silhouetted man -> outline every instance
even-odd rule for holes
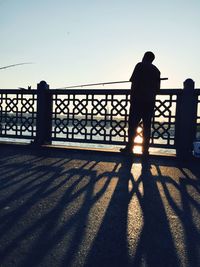
[[[132,82],[131,89],[130,110],[129,117],[128,140],[126,147],[119,151],[127,153],[132,153],[133,148],[134,144],[134,139],[136,135],[137,127],[142,119],[143,125],[143,147],[142,151],[144,155],[148,155],[148,151],[149,147],[151,132],[151,119],[153,115],[155,103],[155,98],[160,89],[160,71],[152,63],[155,58],[154,54],[148,51],[144,55],[142,61],[136,65],[130,80]]]

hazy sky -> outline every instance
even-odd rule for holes
[[[74,84],[110,81],[128,80],[136,63],[140,61],[145,51],[149,50],[154,52],[156,56],[154,63],[161,71],[162,76],[170,79],[162,83],[162,88],[181,88],[183,81],[187,78],[194,79],[196,87],[200,88],[200,0],[102,0],[0,0],[0,67],[21,62],[33,62],[34,64],[20,66],[0,71],[0,88],[9,88],[26,87],[30,84],[34,89],[39,81],[46,80],[52,89]],[[122,89],[130,86],[122,84]]]

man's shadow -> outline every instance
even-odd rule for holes
[[[127,241],[127,221],[128,207],[130,199],[130,195],[128,187],[129,182],[130,178],[130,171],[132,164],[132,159],[127,159],[125,158],[121,164],[121,166],[112,179],[117,179],[114,190],[111,197],[109,204],[106,210],[105,215],[102,222],[99,230],[95,238],[86,260],[85,266],[96,266],[94,267],[102,266],[129,266],[128,244]]]
[[[140,179],[143,185],[143,197],[139,199],[143,214],[143,227],[137,249],[133,260],[131,266],[143,266],[142,263],[146,262],[144,266],[152,267],[160,266],[164,267],[171,266],[180,266],[173,240],[168,219],[166,214],[165,209],[160,193],[157,182],[159,181],[158,176],[153,176],[151,170],[151,165],[147,159],[142,159],[142,169]]]

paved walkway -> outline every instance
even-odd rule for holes
[[[78,151],[48,149],[36,151],[13,147],[0,146],[0,251],[1,267],[19,266],[23,267],[36,266],[61,267],[72,266],[76,267],[83,266],[101,267],[120,266],[176,267],[181,266],[196,267],[200,265],[200,162],[180,163],[174,158],[165,158],[151,157],[147,162],[139,158],[131,159],[119,154]]]

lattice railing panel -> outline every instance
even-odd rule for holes
[[[163,145],[170,146],[174,146],[175,142],[175,121],[176,117],[177,97],[179,97],[175,94],[171,94],[167,95],[158,95],[156,99],[155,111],[153,119],[152,128],[152,144],[157,144],[162,143]]]
[[[19,90],[4,90],[0,92],[0,136],[3,137],[29,138],[34,138],[36,131],[36,115],[37,109],[36,111],[37,101],[37,95],[32,93],[28,94],[29,93],[20,93]]]
[[[53,98],[53,114],[52,123],[53,121],[52,136],[53,140],[72,141],[115,144],[124,144],[127,139],[128,127],[128,123],[130,90],[124,90],[120,94],[118,90],[83,90],[83,94],[78,90],[60,94],[54,91]],[[152,133],[152,146],[174,147],[175,131],[175,124],[176,108],[177,94],[171,92],[173,90],[168,90],[170,92],[157,97],[155,111],[155,117],[153,118]],[[142,134],[141,129],[139,133],[140,137]]]
[[[75,94],[77,93],[62,95],[54,94],[53,99],[53,126],[52,135],[53,139],[61,139],[69,141],[84,140],[84,142],[101,142],[106,143],[121,142],[125,142],[127,133],[127,126],[129,105],[127,106],[129,94],[122,95],[108,94],[99,94],[97,89],[95,94]]]

